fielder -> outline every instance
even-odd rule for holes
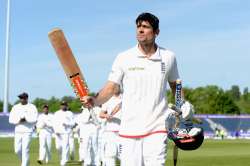
[[[15,152],[18,156],[19,158],[22,162],[21,166],[29,166],[29,155],[30,145],[32,133],[34,129],[35,123],[36,123],[38,114],[36,106],[28,102],[28,94],[24,92],[18,96],[21,102],[15,105],[14,105],[10,113],[9,118],[9,123],[11,123],[15,125],[15,129],[14,146]]]
[[[104,163],[104,142],[105,142],[104,138],[104,134],[106,126],[106,119],[102,119],[99,115],[100,123],[100,127],[98,133],[98,155],[100,159],[101,164],[102,163]],[[100,113],[101,115],[102,110],[102,108]]]
[[[96,107],[93,109],[94,113],[94,114],[91,115],[88,109],[83,107],[82,106],[82,110],[81,114],[78,115],[77,118],[76,122],[80,129],[80,139],[79,152],[80,160],[83,161],[84,161],[84,166],[90,166],[94,165],[95,166],[99,166],[100,164],[100,160],[98,152],[98,133],[100,125],[100,124],[93,121],[93,119],[97,119],[97,117],[93,117],[95,118],[91,117],[100,113],[99,112],[100,108]]]
[[[100,105],[104,103],[122,88],[123,89],[122,98],[122,113],[119,134],[122,147],[121,152],[121,166],[165,166],[167,145],[166,141],[167,137],[165,126],[165,119],[169,116],[168,105],[166,98],[167,86],[168,82],[173,94],[175,94],[176,82],[179,77],[177,66],[176,58],[173,52],[159,46],[155,41],[160,32],[159,27],[159,19],[151,13],[141,13],[136,20],[136,36],[138,43],[136,46],[119,54],[116,58],[114,62],[107,82],[98,94],[98,95],[94,97],[88,96],[81,99],[84,104],[89,107],[93,107],[93,105]]]
[[[121,120],[120,121],[121,116],[121,112],[119,112],[121,107],[121,95],[118,93],[112,97],[105,103],[102,106],[102,111],[99,116],[104,119],[106,120],[106,124],[102,138],[103,140],[103,151],[104,149],[103,156],[103,165],[106,166],[115,166],[116,160],[117,159],[118,159],[119,142],[119,138],[118,134]]]
[[[74,125],[73,114],[72,112],[68,110],[68,106],[67,102],[63,101],[61,103],[61,109],[55,112],[53,120],[53,127],[55,134],[56,145],[56,149],[58,150],[60,157],[60,164],[61,166],[65,166],[67,162],[69,159],[69,139],[71,130]]]
[[[44,160],[46,164],[47,163],[51,158],[51,143],[53,131],[53,115],[51,114],[49,114],[49,107],[48,105],[44,105],[43,108],[43,113],[39,115],[38,120],[36,125],[37,131],[39,135],[39,159],[36,161],[40,164],[42,164]]]
[[[85,136],[86,131],[88,131],[86,126],[87,126],[87,124],[89,120],[90,115],[88,111],[88,110],[83,107],[81,109],[82,112],[81,113],[77,115],[76,120],[77,126],[79,130],[79,161],[83,162],[86,157],[87,149],[87,142],[88,144],[87,137]]]

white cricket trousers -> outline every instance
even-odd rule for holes
[[[98,152],[98,139],[97,134],[99,133],[92,133],[86,137],[82,138],[81,139],[80,147],[81,149],[81,155],[84,161],[84,166],[100,166],[100,160]]]
[[[69,151],[70,157],[71,158],[69,159],[74,160],[75,156],[75,144],[74,140],[75,142],[74,138],[75,140],[74,135],[72,135],[74,136],[70,135],[69,140],[69,145],[70,153]]]
[[[21,166],[29,166],[29,154],[31,138],[32,133],[15,133],[14,142],[14,148],[15,152],[18,156],[19,158],[22,162]]]
[[[41,130],[39,134],[39,160],[46,161],[46,164],[51,158],[51,144],[52,134],[49,132],[45,130]]]
[[[58,150],[60,157],[60,164],[61,166],[65,166],[67,161],[68,161],[69,157],[69,134],[65,134],[67,133],[63,134],[56,134],[55,141],[56,139],[56,149]]]
[[[167,134],[165,133],[157,133],[141,138],[128,138],[120,137],[121,149],[121,166],[165,166],[166,153],[167,145],[165,140],[167,139]]]
[[[119,142],[119,138],[118,133],[114,132],[105,131],[103,134],[103,166],[115,166],[116,164],[116,160],[118,157]]]
[[[80,138],[79,149],[79,155],[80,161],[82,161],[86,160],[88,151],[88,144],[89,140],[85,137],[84,138]]]

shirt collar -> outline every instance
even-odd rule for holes
[[[160,49],[158,45],[157,44],[157,49],[155,53],[152,55],[151,56],[149,59],[152,60],[161,60],[162,59],[160,53]],[[136,47],[135,47],[138,53],[137,56],[141,58],[145,58],[145,55],[139,50],[138,45],[137,43]]]

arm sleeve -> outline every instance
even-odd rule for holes
[[[20,118],[15,109],[15,108],[14,106],[11,110],[10,114],[9,115],[9,123],[14,124],[15,125],[19,123],[20,119]]]
[[[76,114],[75,122],[78,126],[80,123],[80,114],[78,114],[77,116]]]
[[[122,56],[118,55],[115,60],[112,66],[112,69],[109,75],[108,80],[116,83],[120,85],[121,85],[121,83],[124,73],[122,69],[122,64],[121,64],[122,62],[121,57]]]
[[[59,115],[58,116],[58,112],[55,112],[52,118],[52,122],[53,130],[56,132],[54,133],[58,133],[61,129],[61,119]]]
[[[44,124],[42,120],[41,116],[39,116],[37,121],[36,126],[38,128],[43,128],[44,126]]]
[[[176,57],[173,55],[171,59],[170,69],[168,79],[169,82],[173,82],[177,80],[179,78],[179,74],[178,70],[177,65]]]

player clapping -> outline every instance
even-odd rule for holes
[[[53,131],[53,125],[52,123],[53,119],[53,115],[49,114],[49,107],[48,105],[44,105],[43,108],[43,112],[40,116],[39,114],[38,120],[36,125],[38,134],[39,134],[39,158],[37,161],[40,165],[45,160],[46,164],[51,158],[51,142]]]
[[[15,152],[18,156],[19,158],[22,162],[21,166],[28,166],[29,164],[29,154],[31,138],[35,123],[36,123],[38,114],[36,106],[28,102],[28,94],[24,92],[18,96],[21,102],[15,105],[14,105],[10,113],[9,118],[9,123],[11,123],[15,125],[15,131],[14,144]]]
[[[55,133],[56,143],[56,147],[58,151],[61,158],[60,164],[62,165],[60,166],[65,166],[69,158],[69,141],[70,133],[74,124],[73,118],[73,114],[72,112],[68,110],[68,106],[67,102],[63,101],[61,103],[61,109],[56,112],[55,112],[53,120],[54,123],[53,126]]]

